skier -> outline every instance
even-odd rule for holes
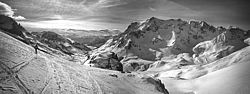
[[[38,47],[38,43],[35,43],[34,50],[35,48],[35,53],[36,55],[38,51],[36,50],[40,49]]]

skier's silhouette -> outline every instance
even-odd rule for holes
[[[37,55],[38,45],[36,42],[34,46],[35,51],[35,55],[36,53]]]

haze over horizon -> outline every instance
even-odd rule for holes
[[[203,0],[142,0],[0,0],[0,14],[8,15],[14,18],[24,26],[26,27],[47,28],[57,28],[62,29],[66,28],[73,29],[84,29],[88,30],[92,29],[117,29],[122,31],[125,30],[130,23],[136,21],[141,21],[147,19],[151,17],[155,17],[163,19],[175,18],[179,18],[187,20],[192,19],[205,21],[216,26],[220,26],[221,25],[225,27],[231,26],[235,26],[244,29],[250,29],[250,24],[249,19],[250,14],[247,0],[211,0],[207,1]]]

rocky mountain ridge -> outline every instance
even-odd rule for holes
[[[18,23],[13,19],[9,17],[2,15],[0,15],[0,29],[4,31],[6,33],[7,33],[13,37],[14,37],[28,44],[32,42],[33,41],[34,41],[31,34],[24,28]]]

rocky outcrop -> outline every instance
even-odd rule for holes
[[[132,58],[128,58],[121,60],[121,62],[123,65],[123,71],[126,72],[143,71],[144,71],[148,69],[151,63],[152,65],[153,61],[149,61],[134,57]]]
[[[25,30],[24,28],[13,19],[9,17],[1,15],[0,16],[0,24],[1,22],[0,27],[3,31],[4,30],[9,33],[14,34],[23,38],[24,37],[25,37],[23,33]]]
[[[246,31],[242,30],[238,28],[231,28],[216,37],[214,39],[207,41],[202,42],[196,45],[193,49],[193,50],[195,54],[193,55],[194,61],[197,64],[206,64],[214,61],[224,57],[230,54],[247,46],[247,44],[243,42],[246,38],[250,37],[250,33]]]
[[[99,56],[92,57],[90,62],[88,62],[94,66],[92,67],[96,67],[106,69],[121,71],[123,71],[123,66],[120,62],[120,60],[114,52],[106,52],[108,53],[104,53],[97,55]]]

